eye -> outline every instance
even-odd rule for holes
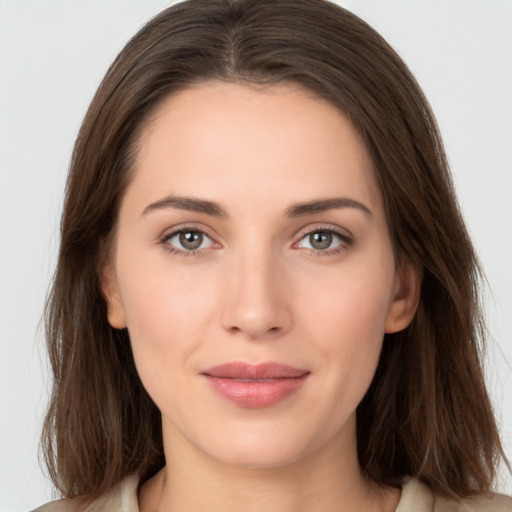
[[[318,229],[308,233],[302,237],[297,245],[298,247],[303,248],[330,253],[351,244],[351,239],[347,236],[332,230],[322,229]]]
[[[168,246],[169,250],[184,253],[188,252],[191,253],[199,250],[206,249],[213,246],[213,242],[211,238],[203,232],[197,229],[184,228],[164,236],[161,241]]]

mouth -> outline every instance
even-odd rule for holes
[[[266,363],[254,365],[241,362],[231,362],[211,368],[201,373],[209,383],[213,390],[223,397],[241,407],[250,408],[263,408],[272,406],[284,400],[299,390],[310,374],[310,371],[289,366],[278,363]]]

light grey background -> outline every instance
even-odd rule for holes
[[[58,225],[64,181],[73,142],[88,103],[111,61],[131,35],[149,18],[171,3],[166,0],[0,0],[0,430],[0,512],[24,511],[51,499],[51,487],[38,466],[37,443],[48,387],[43,339],[39,324],[58,245]],[[512,456],[512,211],[512,0],[348,0],[338,2],[367,20],[388,39],[411,67],[431,102],[446,143],[462,208],[485,268],[493,294],[488,296],[487,315],[493,337],[488,358],[488,379],[508,456]],[[512,495],[512,478],[502,471],[499,489]]]

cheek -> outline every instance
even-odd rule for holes
[[[354,267],[351,271],[325,281],[323,286],[317,286],[301,299],[302,322],[301,330],[307,334],[308,339],[313,340],[319,357],[318,366],[325,370],[326,388],[332,391],[333,407],[341,407],[345,405],[355,408],[364,395],[375,373],[382,346],[387,315],[391,301],[391,292],[394,274],[394,266],[390,263],[388,272],[378,267],[374,270],[365,266],[359,269]]]
[[[341,347],[344,340],[353,342],[356,348],[363,350],[367,344],[379,344],[383,336],[387,316],[392,300],[392,290],[394,278],[394,264],[382,265],[355,265],[331,274],[310,279],[310,285],[301,287],[302,293],[297,295],[301,312],[300,317],[307,318],[310,328],[324,332],[324,336],[314,336],[319,340],[331,340],[329,344],[338,339],[340,343],[335,345]]]
[[[369,384],[374,374],[381,349],[387,308],[385,301],[381,301],[365,293],[360,295],[352,294],[347,298],[339,299],[337,303],[339,307],[335,309],[331,306],[325,313],[326,336],[317,338],[324,352],[329,355],[334,364],[338,380],[346,387],[358,386],[360,382]]]
[[[185,269],[174,268],[156,261],[138,260],[133,253],[129,261],[119,261],[119,269],[124,279],[119,285],[135,362],[141,379],[148,391],[156,402],[163,383],[177,382],[181,376],[180,370],[186,367],[191,355],[201,344],[205,327],[210,321],[215,312],[213,307],[215,286],[211,283],[205,287],[205,279],[196,273],[192,274]]]

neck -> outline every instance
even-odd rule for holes
[[[270,510],[282,512],[325,512],[362,511],[389,512],[395,510],[400,494],[400,490],[380,487],[368,481],[358,465],[354,430],[353,442],[347,443],[342,439],[336,439],[329,445],[281,467],[261,468],[240,467],[224,463],[208,456],[186,443],[165,442],[167,466],[141,488],[139,502],[141,512],[186,512],[198,510],[264,512]]]

